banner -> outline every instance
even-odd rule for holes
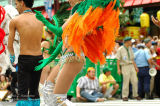
[[[45,9],[47,13],[50,20],[51,22],[52,18],[52,0],[44,0]]]
[[[126,28],[126,32],[127,32],[125,36],[129,36],[133,38],[134,39],[139,39],[140,31],[140,27],[128,27]]]
[[[128,27],[124,27],[120,29],[120,34],[117,38],[117,40],[122,40],[127,36],[129,36],[133,38],[134,39],[142,39],[141,36],[143,36],[143,40],[148,34],[149,30],[149,28],[143,28],[135,26],[132,26]]]

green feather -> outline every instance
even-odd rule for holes
[[[55,14],[59,24],[59,26],[61,26],[65,23],[65,19],[69,19],[68,18],[70,14],[70,10],[66,10],[69,8],[70,8],[70,7],[69,3],[62,3],[59,10],[55,13],[57,14]]]
[[[114,0],[84,0],[86,1],[82,1],[78,7],[77,11],[75,12],[77,12],[81,15],[84,15],[86,13],[90,6],[93,6],[91,7],[95,8],[99,7],[104,8],[112,1]],[[116,8],[120,7],[120,4],[119,0],[116,0],[116,5],[115,3],[114,9],[118,9]]]
[[[75,12],[79,7],[80,3],[76,4],[72,9],[71,14],[73,15]]]

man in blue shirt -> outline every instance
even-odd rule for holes
[[[135,61],[137,66],[139,70],[138,75],[138,92],[140,97],[143,98],[144,98],[146,92],[146,95],[149,95],[150,89],[150,78],[151,78],[149,74],[149,70],[151,67],[151,58],[150,54],[146,51],[144,50],[145,46],[146,45],[140,44],[137,45],[138,49],[138,50],[135,54]],[[148,99],[148,96],[147,97]]]

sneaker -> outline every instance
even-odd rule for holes
[[[125,97],[124,96],[123,101],[128,101],[128,99],[129,98]]]
[[[133,97],[138,100],[142,100],[142,97],[141,99],[138,95],[137,97]]]

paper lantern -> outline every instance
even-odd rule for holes
[[[150,25],[150,19],[148,14],[146,13],[142,13],[140,16],[140,21],[141,27],[149,27]]]
[[[160,9],[157,13],[157,18],[160,22]]]

